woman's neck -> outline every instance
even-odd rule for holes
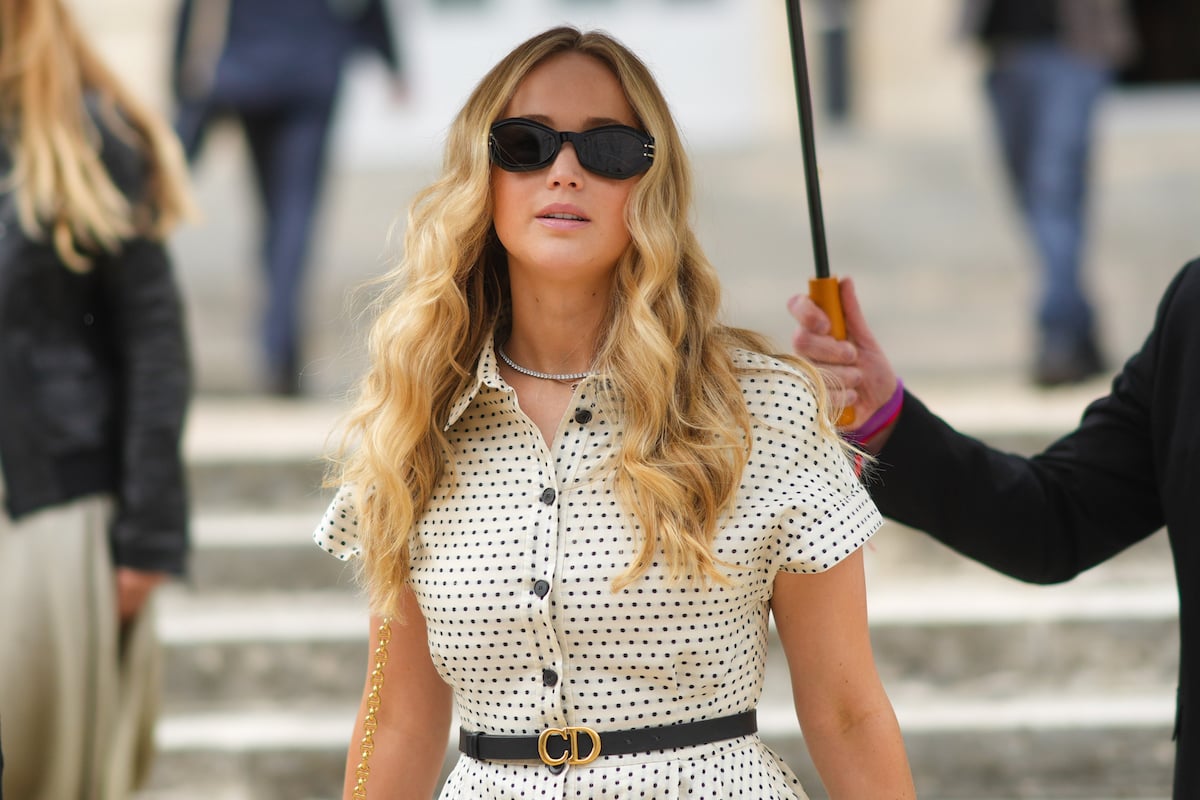
[[[507,356],[524,368],[546,373],[577,373],[590,371],[593,366],[603,324],[608,312],[608,294],[570,290],[564,292],[513,292],[511,328],[506,341],[501,343]]]

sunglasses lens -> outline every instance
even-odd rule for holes
[[[586,132],[575,140],[581,165],[596,173],[610,178],[621,179],[632,177],[647,170],[653,161],[646,154],[647,142],[633,130],[623,127],[617,127],[596,129]]]
[[[512,172],[533,171],[548,167],[559,153],[561,140],[564,136],[574,146],[580,165],[591,172],[614,179],[626,179],[645,172],[652,164],[654,147],[652,138],[632,128],[621,125],[604,126],[581,133],[561,133],[531,120],[515,118],[494,123],[488,145],[492,160],[503,169]]]
[[[538,169],[547,165],[553,158],[557,151],[557,138],[548,131],[523,122],[510,122],[494,126],[492,130],[492,150],[493,156],[498,165],[509,171],[525,171]]]

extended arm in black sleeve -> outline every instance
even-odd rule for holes
[[[878,468],[869,490],[885,515],[925,532],[959,552],[1010,576],[1039,584],[1067,580],[1155,532],[1165,524],[1153,419],[1157,393],[1162,394],[1161,338],[1177,279],[1163,301],[1155,330],[1115,380],[1111,393],[1088,407],[1078,428],[1032,458],[1002,452],[959,432],[929,411],[913,394],[906,395],[900,419],[879,456]]]

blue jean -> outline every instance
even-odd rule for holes
[[[1026,225],[1041,262],[1042,276],[1037,317],[1044,339],[1077,342],[1092,336],[1093,310],[1081,284],[1081,264],[1084,236],[1091,135],[1095,106],[1111,80],[1111,70],[1102,63],[1082,58],[1052,41],[1007,46],[995,56],[986,82],[1007,171]]]

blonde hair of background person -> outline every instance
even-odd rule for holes
[[[121,241],[137,234],[160,240],[191,208],[187,192],[186,170],[177,141],[166,126],[127,91],[89,45],[61,0],[4,0],[0,5],[0,107],[5,135],[14,147],[14,163],[7,185],[14,188],[21,227],[32,239],[48,235],[62,261],[75,270],[86,270],[90,261],[87,252],[119,250]],[[88,115],[84,97],[90,93],[98,97],[103,117],[112,130],[145,153],[149,175],[147,191],[133,207],[114,183],[99,157],[99,134]]]
[[[639,557],[614,584],[619,589],[645,570],[656,552],[663,551],[675,576],[694,575],[720,581],[709,547],[721,514],[735,492],[746,455],[749,418],[728,353],[732,346],[767,354],[772,349],[759,334],[718,324],[720,289],[717,274],[701,250],[689,220],[693,179],[667,104],[646,67],[609,39],[567,31],[529,42],[514,51],[480,82],[449,130],[443,175],[417,196],[409,212],[403,259],[382,281],[386,286],[370,338],[370,364],[347,429],[355,447],[331,483],[374,487],[361,504],[358,524],[365,557],[362,564],[375,610],[392,615],[408,571],[407,540],[393,532],[410,530],[442,473],[447,448],[443,430],[451,402],[474,376],[474,363],[505,312],[504,253],[491,230],[491,196],[487,133],[528,71],[553,53],[573,50],[594,56],[614,69],[643,128],[655,131],[655,168],[643,176],[629,199],[627,214],[633,244],[617,265],[610,322],[598,350],[595,367],[622,388],[625,436],[615,481],[622,500],[636,513],[645,533]],[[827,409],[824,385],[808,363],[782,355],[805,371],[822,409]],[[830,439],[837,439],[827,413],[820,422]]]

